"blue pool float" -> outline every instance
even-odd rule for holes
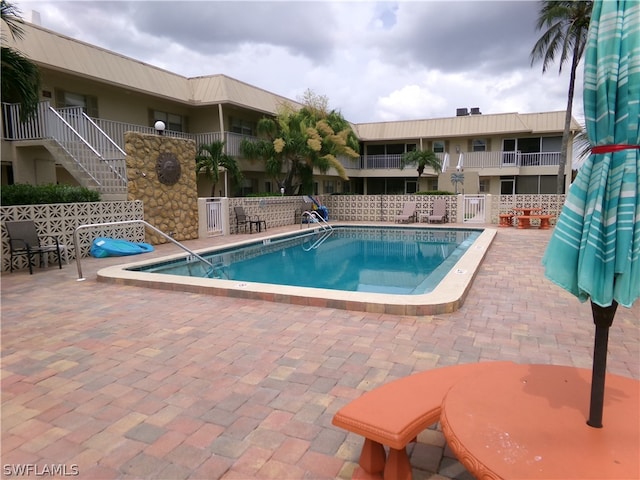
[[[150,252],[154,250],[153,246],[147,243],[141,242],[136,243],[121,239],[116,239],[104,237],[96,237],[92,243],[90,253],[93,257],[102,258],[112,256],[122,256],[133,255]]]

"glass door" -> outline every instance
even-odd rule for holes
[[[515,181],[514,177],[509,179],[501,179],[500,182],[500,191],[501,195],[514,195],[515,193]]]

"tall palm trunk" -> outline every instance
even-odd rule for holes
[[[575,87],[575,82],[577,67],[580,60],[580,56],[579,52],[581,51],[580,45],[576,45],[573,51],[572,63],[571,68],[566,112],[565,119],[558,170],[557,181],[557,195],[564,193],[565,173],[568,151],[568,144],[570,136],[572,115],[572,110]]]

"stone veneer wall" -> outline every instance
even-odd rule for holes
[[[198,221],[197,188],[195,168],[196,145],[193,140],[146,134],[135,132],[125,132],[125,146],[128,183],[128,199],[142,201],[144,208],[144,218],[147,222],[178,241],[198,239]],[[172,153],[177,159],[181,168],[181,174],[178,182],[172,185],[167,185],[159,181],[156,171],[156,163],[161,153]],[[154,244],[167,243],[166,239],[152,231],[147,231],[148,242]]]

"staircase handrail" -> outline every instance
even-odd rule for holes
[[[69,155],[74,161],[76,165],[90,177],[94,181],[98,184],[100,184],[99,180],[92,173],[77,157],[69,148],[67,144],[61,136],[55,133],[50,122],[46,122],[46,136],[55,140]],[[57,121],[63,125],[63,128],[66,128],[79,143],[85,147],[98,158],[102,158],[99,152],[92,147],[72,126],[53,108],[49,105],[48,109],[51,116]]]
[[[91,156],[107,169],[118,184],[126,186],[127,178],[120,171],[117,165],[113,165],[113,161],[122,161],[124,167],[124,158],[126,154],[104,131],[79,108],[57,110],[49,105],[48,108],[52,121],[47,123],[47,136],[54,139],[73,159],[78,167],[102,188],[109,188],[108,184],[103,181],[108,179],[98,170],[98,163],[91,167],[91,157],[82,158],[83,152],[77,147],[82,146],[90,149],[83,154]],[[71,120],[64,116],[64,111],[74,111],[82,120],[83,124],[88,130],[93,129],[102,140],[107,140],[110,146],[115,147],[115,152],[121,156],[108,159],[96,148],[72,125]],[[65,139],[62,128],[70,132],[72,139]],[[76,150],[72,149],[77,141]],[[54,125],[59,125],[55,129]]]
[[[97,129],[100,133],[115,149],[121,153],[123,157],[126,156],[126,152],[108,135],[103,131],[101,127],[94,122],[94,120],[83,112],[81,113],[87,121]]]
[[[302,228],[302,224],[305,217],[307,217],[307,225],[309,228],[309,219],[314,218],[318,221],[317,222],[322,230],[333,230],[333,228],[317,211],[313,210],[309,211],[310,210],[304,210],[301,215],[301,221],[300,228]]]
[[[118,179],[126,184],[127,180],[111,162],[120,160],[124,161],[126,154],[123,149],[92,120],[81,107],[68,107],[55,110],[73,129],[72,121],[86,129],[87,135],[92,141],[89,141],[85,138],[86,143],[91,144],[97,154],[99,159],[106,163],[109,169]],[[115,154],[109,154],[109,146],[113,149]]]
[[[62,117],[53,107],[49,106],[48,108],[50,113],[51,113],[67,127],[75,136],[97,156],[102,159],[103,159],[102,155],[86,141],[84,137],[77,132],[73,126]],[[61,139],[56,136],[51,134],[51,132],[47,132],[51,138],[55,139],[59,143],[61,143]]]

